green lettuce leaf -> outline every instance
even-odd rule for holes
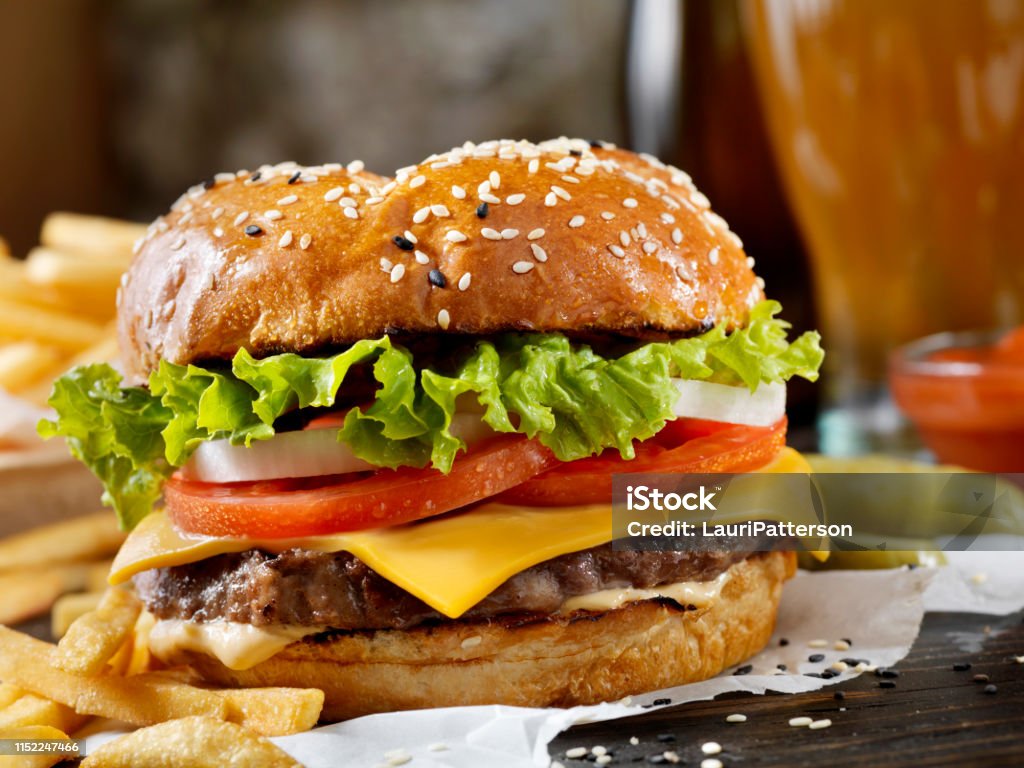
[[[240,349],[229,368],[213,369],[162,362],[150,377],[149,388],[121,388],[119,374],[106,365],[80,366],[57,381],[51,401],[58,420],[40,422],[40,435],[66,437],[73,453],[105,483],[105,502],[112,504],[128,529],[151,509],[169,472],[185,463],[200,443],[221,438],[242,446],[274,436],[277,419],[298,408],[331,408],[351,369],[370,364],[378,387],[371,405],[350,409],[337,436],[359,457],[380,467],[432,466],[447,474],[465,443],[450,431],[459,398],[472,398],[483,410],[483,421],[497,432],[518,432],[539,440],[565,462],[615,448],[626,459],[634,458],[634,441],[653,437],[672,416],[677,392],[671,378],[701,379],[755,389],[762,382],[784,381],[796,375],[815,381],[823,355],[816,332],[787,342],[788,324],[776,318],[778,302],[764,301],[752,309],[747,327],[728,334],[717,328],[695,338],[645,344],[616,358],[606,358],[560,334],[505,334],[461,348],[443,371],[416,365],[411,352],[386,338],[360,341],[335,356],[313,359],[289,353],[257,359]]]

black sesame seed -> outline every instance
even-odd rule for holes
[[[591,148],[603,148],[604,146],[603,142],[599,140],[589,140],[588,143]]]
[[[577,149],[570,149],[569,153],[571,156],[578,157],[582,156],[582,151],[581,151]]]
[[[256,172],[250,176],[250,180],[254,182],[258,181],[261,179],[262,175],[262,171],[258,171]]]
[[[841,659],[841,661],[849,666],[853,667],[858,665],[862,660],[850,657]]]
[[[209,178],[202,181],[202,186],[205,190],[209,190],[213,188],[216,184],[215,178]]]
[[[876,676],[884,678],[888,678],[893,679],[900,677],[900,673],[898,670],[886,668],[881,668],[876,670]]]
[[[825,669],[821,674],[821,679],[831,679],[841,674],[835,670],[829,669]]]
[[[881,688],[891,689],[896,687],[896,683],[891,680],[883,680],[878,683],[878,687]]]
[[[671,704],[672,700],[671,698],[658,698],[651,703],[655,706],[666,705]]]
[[[787,665],[785,664],[777,664],[777,669],[781,671],[787,671],[788,669]]]
[[[783,637],[779,639],[778,646],[783,647],[788,646],[789,642],[788,638]]]
[[[660,742],[675,742],[676,738],[674,734],[668,733],[657,734],[656,739]]]
[[[952,667],[953,671],[966,671],[971,669],[971,663],[967,662],[959,662],[953,664]]]
[[[489,206],[487,202],[483,202],[476,208],[476,213],[477,217],[482,219],[487,217],[489,210]]]
[[[804,673],[804,676],[812,677],[813,678],[822,679],[822,675],[821,673],[817,673],[811,672],[813,673]]]
[[[993,684],[989,684],[984,687],[983,691],[987,694],[997,694],[998,690],[997,686]]]
[[[825,654],[815,653],[817,654],[812,654],[808,657],[808,661],[812,663],[816,663],[824,661],[825,657]]]
[[[840,701],[845,700],[846,696],[845,691],[836,691],[833,696],[834,699]]]
[[[733,674],[736,675],[745,675],[750,673],[753,669],[753,665],[748,664],[737,668]]]
[[[975,674],[972,679],[974,682],[981,683],[988,683],[990,679],[988,675],[984,674]]]
[[[253,236],[258,236],[264,233],[263,232],[262,228],[257,225],[249,225],[245,227],[244,232],[246,235]]]
[[[431,285],[440,288],[446,287],[447,283],[446,277],[444,275],[441,271],[435,268],[430,270],[428,273],[428,280]]]
[[[294,184],[301,178],[301,171],[296,171],[288,180],[287,182],[289,185]]]
[[[393,241],[401,250],[410,251],[414,249],[414,244],[404,236],[400,235],[393,236]]]
[[[852,646],[853,645],[853,641],[851,639],[847,638],[842,638],[840,639],[848,645],[848,646]]]

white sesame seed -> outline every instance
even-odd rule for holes
[[[723,763],[717,758],[710,757],[703,759],[700,765],[700,768],[723,768]]]
[[[355,207],[358,203],[351,197],[346,197],[342,197],[339,201],[339,205],[343,207]]]
[[[447,330],[450,324],[450,315],[447,309],[442,309],[438,312],[437,321],[439,325],[443,330]],[[473,638],[470,638],[463,642],[463,646],[467,642]]]
[[[413,759],[409,754],[402,754],[400,755],[396,755],[389,758],[387,763],[390,768],[397,768],[408,763]]]
[[[486,202],[490,204],[498,204],[502,201],[498,197],[489,193],[485,193],[478,196],[481,201]]]
[[[838,672],[843,672],[847,671],[849,667],[848,664],[842,661],[837,661],[830,665],[830,668]]]
[[[677,227],[673,231],[671,236],[674,243],[677,244],[681,244],[683,239],[683,235],[681,229]]]
[[[278,242],[279,247],[288,247],[292,242],[293,238],[293,234],[291,230],[287,230],[281,237]]]
[[[639,738],[635,736],[631,736],[633,737],[630,737],[629,742],[631,745],[635,746],[639,745]]]
[[[372,196],[365,199],[365,204],[370,205],[374,205],[378,204],[384,200],[384,198],[380,196]]]
[[[415,212],[412,218],[413,222],[417,224],[424,222],[428,217],[430,213],[430,206],[425,206]]]
[[[809,729],[814,730],[822,729],[827,728],[831,726],[832,722],[831,720],[826,718],[826,719],[817,720],[810,723],[808,726]]]
[[[712,741],[711,742],[707,742],[701,745],[702,752],[706,755],[716,755],[722,753],[722,748],[719,743]]]
[[[571,175],[562,175],[561,178],[564,181],[574,184],[579,184],[581,180],[576,177]]]
[[[324,195],[324,200],[328,202],[333,202],[337,200],[341,197],[345,190],[341,187],[335,187],[330,190]]]
[[[457,199],[463,199],[467,196],[464,188],[458,185],[453,185],[451,189],[451,194]]]
[[[608,752],[607,748],[601,745],[597,745],[592,747],[590,751],[595,757],[599,757],[607,754]]]
[[[241,224],[248,218],[249,214],[246,210],[237,215],[233,222],[233,226],[237,226]]]
[[[409,183],[409,187],[414,189],[419,187],[423,185],[426,180],[424,175],[418,175],[412,179]]]
[[[611,763],[613,759],[612,755],[604,754],[605,755],[598,756],[595,760],[595,764],[600,765],[607,765]]]
[[[435,752],[447,751],[450,748],[444,743],[438,742],[431,744],[427,746],[428,751]]]
[[[553,192],[549,192],[545,197],[545,207],[552,207],[556,205],[557,201],[557,197]]]
[[[457,284],[458,289],[461,291],[466,291],[470,287],[471,281],[471,273],[466,271],[460,278]]]
[[[299,243],[301,249],[306,250],[310,245],[313,237],[309,234],[305,234],[301,236]]]
[[[419,250],[415,250],[414,253],[415,260],[420,264],[425,265],[429,263],[429,257],[423,252]]]
[[[802,727],[810,725],[813,722],[811,717],[794,717],[789,720],[788,724],[793,727]]]
[[[489,227],[481,228],[480,234],[485,238],[491,240],[501,240],[502,236],[500,232],[494,229]]]
[[[572,228],[578,228],[582,226],[585,222],[585,217],[581,215],[576,215],[571,218],[568,223],[568,226]]]
[[[668,762],[672,764],[677,764],[681,762],[681,760],[677,752],[671,750],[667,750],[662,753],[662,757]]]
[[[588,749],[584,747],[575,747],[565,751],[565,756],[570,759],[578,759],[583,757],[588,754]]]
[[[488,180],[489,180],[491,189],[495,190],[500,188],[500,174],[496,171],[492,170],[489,174]]]
[[[184,237],[179,237],[171,246],[171,250],[175,251],[180,250],[184,246],[186,242]]]
[[[345,216],[351,219],[358,219],[359,217],[357,210],[353,207],[349,206],[344,208],[343,211]]]
[[[531,243],[531,249],[534,256],[537,261],[542,263],[547,261],[548,257],[545,249],[535,243]]]
[[[453,243],[458,243],[466,241],[468,239],[465,234],[458,230],[449,230],[445,235],[446,240]]]
[[[478,185],[477,190],[478,195],[485,194],[489,194],[491,191],[491,186],[489,181],[485,180]]]
[[[1015,656],[1014,658],[1017,664],[1024,664],[1024,655],[1020,655],[1022,656]]]
[[[380,257],[380,267],[382,271],[390,273],[393,267],[391,260],[385,257]]]
[[[636,208],[638,204],[636,200],[632,197],[623,199],[622,205],[627,208]]]
[[[292,204],[298,201],[298,195],[292,194],[284,197],[278,200],[277,204],[282,206]]]
[[[529,161],[528,168],[528,174],[534,174],[538,171],[539,167],[539,160],[535,158]]]
[[[844,640],[840,640],[835,642],[833,648],[838,651],[845,651],[849,650],[850,646],[848,642]]]
[[[609,221],[614,220],[615,216],[612,212],[605,211],[600,214],[602,219]]]
[[[222,215],[224,211],[223,207],[217,207],[212,211],[211,216],[212,219],[217,219]]]
[[[624,258],[625,252],[621,247],[615,244],[608,245],[608,249],[612,254],[618,258]]]
[[[732,723],[741,723],[747,721],[747,716],[743,714],[735,713],[727,716],[726,721]]]
[[[418,241],[415,235],[411,231],[407,230],[404,232],[404,236],[410,243],[416,244]]]
[[[275,209],[272,209],[264,212],[264,217],[271,221],[275,221],[280,219],[284,216],[281,212]]]
[[[706,196],[699,191],[695,190],[690,195],[690,200],[699,207],[706,209],[710,208],[710,202]]]
[[[827,640],[821,639],[813,639],[807,643],[807,647],[812,648],[826,648],[829,644]]]
[[[384,185],[381,189],[381,193],[385,195],[389,194],[390,192],[394,190],[398,182],[392,181]]]
[[[391,283],[396,283],[400,281],[405,274],[406,270],[405,264],[399,263],[392,268],[390,274],[390,279]]]
[[[551,191],[560,198],[566,201],[571,200],[571,196],[565,189],[561,187],[556,185],[551,185]]]
[[[988,574],[983,572],[979,572],[974,574],[970,577],[971,582],[976,585],[982,585],[988,581]]]
[[[710,264],[715,265],[719,264],[720,256],[720,250],[717,246],[709,252],[709,260]]]
[[[446,217],[450,216],[449,209],[445,205],[441,204],[434,204],[430,206],[430,210],[435,216],[440,217]]]
[[[637,225],[636,229],[639,238],[646,238],[648,235],[647,230],[645,224],[641,222]]]
[[[518,261],[513,264],[512,268],[515,273],[520,274],[524,274],[530,271],[534,268],[534,264],[532,262],[522,261]]]
[[[672,224],[676,222],[675,218],[672,214],[667,212],[660,213],[660,218],[662,222],[668,224]]]
[[[361,188],[359,184],[353,183],[348,185],[348,190],[350,194],[358,194],[361,192]]]
[[[657,245],[652,241],[645,241],[642,247],[644,252],[648,254],[653,254],[657,249]]]
[[[510,205],[517,205],[521,203],[525,198],[525,194],[521,193],[517,193],[506,197],[506,203]]]
[[[513,239],[519,235],[519,230],[512,228],[507,228],[502,230],[501,231],[501,237],[506,240],[510,240]]]
[[[545,232],[544,228],[537,228],[530,231],[527,236],[527,239],[532,241],[540,238],[544,236]]]
[[[349,173],[358,173],[364,170],[365,166],[364,162],[358,159],[350,162],[346,167],[346,171]]]
[[[624,230],[619,232],[619,240],[623,247],[628,247],[631,241],[629,233]]]
[[[220,227],[216,227],[213,232],[214,236],[218,238],[222,237],[224,233],[222,229]]]

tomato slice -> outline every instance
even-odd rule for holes
[[[510,503],[538,506],[563,506],[576,504],[610,502],[612,495],[612,475],[618,473],[690,473],[743,472],[755,470],[767,464],[785,445],[787,421],[785,417],[770,427],[753,427],[690,419],[679,419],[671,422],[653,438],[635,445],[636,459],[624,461],[614,449],[605,450],[600,456],[564,463],[505,492],[498,500]]]
[[[164,489],[165,507],[172,521],[182,531],[201,535],[261,538],[291,538],[390,526],[438,515],[505,491],[560,463],[551,451],[536,441],[517,435],[497,437],[458,458],[448,476],[433,469],[380,470],[358,479],[339,480],[339,476],[288,480],[219,484],[185,480],[176,475],[169,479]]]

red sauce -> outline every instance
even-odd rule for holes
[[[942,349],[931,353],[918,361],[895,358],[890,375],[893,397],[904,412],[915,424],[923,440],[941,461],[990,472],[1024,472],[1024,326],[1008,334],[997,343],[985,346]]]

